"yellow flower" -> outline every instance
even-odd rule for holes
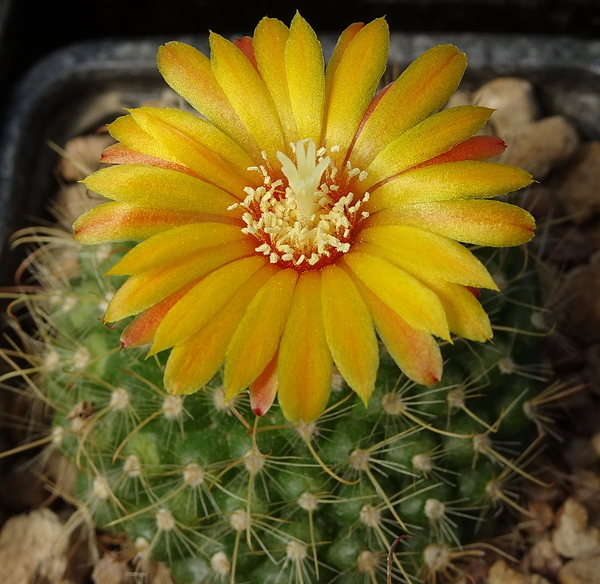
[[[492,110],[475,106],[454,107],[437,113],[458,86],[467,60],[452,44],[434,47],[419,58],[393,83],[373,97],[386,65],[390,33],[384,19],[354,24],[343,32],[325,71],[321,46],[308,22],[296,14],[289,28],[276,19],[263,18],[253,35],[232,43],[217,34],[210,34],[210,59],[189,45],[173,41],[159,48],[158,64],[164,79],[204,117],[168,108],[141,107],[108,126],[119,143],[106,150],[102,161],[115,164],[88,177],[84,183],[92,190],[114,200],[87,212],[75,224],[76,237],[83,242],[142,240],[107,273],[130,276],[111,301],[105,317],[109,323],[137,314],[121,336],[125,347],[152,343],[150,354],[172,348],[165,371],[165,387],[173,394],[191,394],[209,381],[223,364],[227,400],[249,387],[253,411],[262,416],[276,396],[288,420],[315,420],[327,405],[333,363],[365,404],[373,391],[378,363],[377,333],[407,377],[429,386],[441,378],[442,362],[435,336],[448,341],[452,333],[481,342],[492,336],[489,320],[471,289],[496,287],[486,268],[460,243],[509,247],[526,242],[533,236],[534,219],[520,208],[490,199],[530,184],[530,175],[516,168],[482,161],[503,151],[504,142],[492,137],[472,137],[486,124]]]

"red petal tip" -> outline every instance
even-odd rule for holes
[[[269,407],[265,408],[261,406],[254,406],[256,407],[252,408],[252,413],[257,416],[260,417],[264,416],[268,411],[270,409]]]

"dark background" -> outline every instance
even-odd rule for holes
[[[225,34],[251,31],[261,17],[265,15],[279,18],[288,23],[297,7],[315,30],[337,32],[352,22],[365,21],[385,14],[392,30],[406,32],[473,32],[569,35],[581,38],[600,38],[600,0],[354,0],[343,2],[333,0],[284,2],[257,0],[244,0],[240,2],[223,0],[0,0],[0,81],[10,86],[36,61],[56,49],[75,42],[106,37],[122,38],[155,35],[176,37],[187,34],[203,34],[209,29]]]

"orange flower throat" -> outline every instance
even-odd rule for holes
[[[253,236],[260,242],[255,250],[268,257],[270,262],[284,268],[292,267],[300,271],[319,269],[334,262],[343,254],[349,251],[354,228],[370,214],[360,210],[361,205],[369,199],[369,192],[354,193],[355,186],[367,176],[366,172],[352,166],[349,161],[340,171],[324,147],[317,149],[313,139],[306,139],[290,145],[297,161],[292,160],[281,152],[277,152],[277,157],[282,166],[279,172],[270,172],[262,165],[250,169],[262,173],[263,184],[256,188],[246,187],[247,196],[243,202],[231,206],[230,210],[240,205],[248,210],[241,216],[246,224],[242,231]],[[333,146],[328,151],[333,155],[339,151],[339,147]]]

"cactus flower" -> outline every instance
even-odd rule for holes
[[[333,365],[366,404],[373,390],[379,359],[377,334],[403,372],[418,384],[433,385],[442,377],[442,360],[436,337],[450,341],[452,333],[478,342],[492,338],[490,321],[473,293],[473,288],[497,289],[485,266],[463,245],[519,246],[533,237],[534,221],[525,210],[491,198],[528,186],[532,177],[518,168],[484,161],[502,152],[505,144],[495,137],[474,136],[485,124],[493,111],[474,105],[439,110],[457,88],[466,67],[466,56],[451,45],[435,46],[411,64],[397,80],[375,94],[387,60],[390,33],[384,19],[350,25],[341,35],[326,68],[320,43],[312,29],[298,13],[289,28],[277,19],[263,18],[252,36],[231,42],[214,33],[210,35],[210,58],[188,45],[174,41],[159,48],[158,65],[164,80],[202,115],[167,108],[141,107],[112,123],[108,129],[118,143],[104,151],[102,161],[112,164],[85,179],[88,188],[113,200],[86,212],[75,224],[76,238],[82,242],[139,241],[107,274],[129,276],[107,307],[106,323],[136,315],[121,335],[125,348],[151,344],[150,355],[171,348],[164,375],[165,387],[173,394],[194,393],[210,380],[224,363],[224,383],[227,400],[249,387],[252,410],[262,416],[276,397],[290,421],[317,419],[328,403]]]

